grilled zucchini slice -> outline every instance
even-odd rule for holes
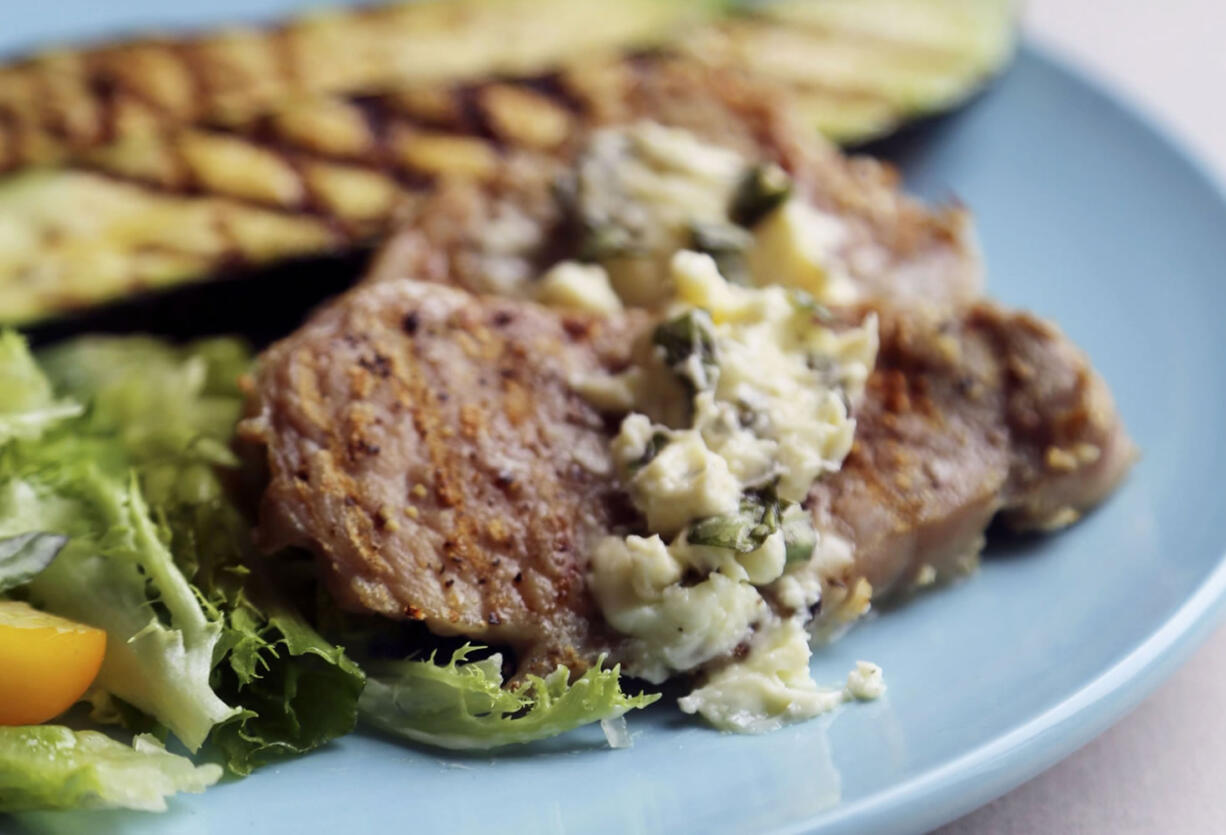
[[[174,39],[151,39],[82,50],[55,50],[0,69],[0,171],[59,161],[112,141],[188,125],[231,124],[300,96],[376,93],[411,83],[537,72],[568,58],[654,45],[719,13],[724,0],[431,0],[378,7],[324,11],[271,28],[241,28]]]
[[[346,243],[327,221],[310,215],[285,213],[218,196],[189,196],[163,192],[90,172],[55,170],[27,172],[0,184],[0,319],[6,323],[32,321],[54,313],[87,307],[115,297],[171,285],[216,273],[237,264],[252,265],[299,256],[328,252]]]
[[[703,60],[726,66],[737,66],[791,88],[800,116],[838,144],[853,145],[886,135],[912,119],[952,109],[969,97],[1008,62],[1015,47],[1018,0],[778,0],[746,6],[740,18],[699,30],[694,37],[680,41],[682,48]]]
[[[374,244],[391,226],[397,208],[438,181],[458,177],[483,181],[496,174],[505,155],[530,152],[546,165],[572,133],[577,117],[566,97],[581,88],[551,89],[546,75],[468,84],[429,84],[378,96],[315,96],[226,127],[188,126],[125,139],[80,153],[74,160],[12,174],[0,181],[0,324],[22,324],[89,308],[110,300],[293,259],[344,256]],[[618,61],[609,72],[620,79]]]
[[[78,134],[62,129],[47,132],[47,143],[22,146],[62,157],[60,162],[0,179],[0,323],[29,323],[153,289],[304,257],[343,256],[372,244],[391,227],[396,205],[441,176],[490,177],[504,154],[517,150],[551,155],[580,127],[573,97],[549,74],[463,83],[406,83],[399,78],[528,68],[575,47],[563,35],[591,16],[592,0],[441,0],[372,12],[349,12],[287,25],[281,32],[314,32],[300,44],[303,56],[345,54],[358,21],[414,20],[409,51],[390,69],[391,54],[329,74],[326,60],[290,92],[284,79],[258,71],[266,32],[212,36],[172,45],[132,45],[46,61],[66,78],[89,78],[91,69],[126,54],[124,84],[147,84],[139,100],[161,102],[142,117],[106,125],[104,142],[84,129],[91,117],[116,103],[80,98]],[[689,30],[667,47],[725,68],[773,77],[792,92],[799,112],[828,135],[857,142],[891,131],[901,120],[959,102],[1008,56],[1012,41],[1010,0],[786,0],[736,18]],[[638,43],[715,6],[710,0],[626,0],[601,17],[604,33]],[[529,43],[522,19],[500,30],[498,21],[531,3],[533,22],[559,2],[567,4],[538,43]],[[180,107],[177,75],[186,62],[209,80],[198,112]],[[617,97],[600,86],[636,61],[593,61],[592,88],[579,96]],[[220,54],[265,84],[246,89],[234,84],[238,70],[219,71]],[[429,57],[445,42],[459,50],[443,59]],[[99,96],[130,89],[94,87]],[[0,71],[0,110],[4,109],[4,75]],[[16,123],[0,117],[0,132]],[[70,148],[72,135],[88,140]]]

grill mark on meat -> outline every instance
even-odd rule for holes
[[[457,485],[458,477],[449,455],[448,428],[443,421],[443,406],[448,398],[437,396],[447,388],[445,382],[428,378],[428,370],[422,361],[420,342],[415,338],[409,340],[404,386],[407,391],[402,400],[409,404],[413,421],[426,451],[432,490],[425,490],[425,496],[413,496],[420,501],[434,499],[441,508],[451,508],[460,502],[461,493]],[[473,565],[481,556],[476,546],[476,538],[470,518],[461,513],[456,520],[457,524],[442,543],[443,571],[449,563],[453,572],[458,572],[466,565]],[[446,620],[458,623],[460,601],[454,591],[446,596],[448,608],[445,613]],[[455,578],[449,578],[448,589],[453,587]]]
[[[263,358],[252,418],[243,423],[243,437],[268,445],[271,480],[262,505],[259,540],[268,549],[297,544],[316,552],[330,586],[343,605],[399,618],[423,619],[436,631],[511,645],[528,669],[547,671],[560,662],[579,668],[614,641],[596,615],[584,582],[585,558],[595,535],[611,529],[616,509],[607,461],[599,474],[582,469],[571,458],[582,450],[598,464],[607,453],[607,437],[601,417],[568,388],[565,368],[597,368],[606,356],[622,363],[639,316],[586,329],[586,340],[576,343],[555,314],[519,301],[474,298],[442,286],[402,282],[356,290],[321,312],[302,331],[271,349]],[[369,411],[361,437],[380,448],[379,455],[350,456],[353,408]],[[374,383],[359,402],[345,369],[367,377]],[[514,380],[492,372],[506,363],[519,367]],[[419,323],[411,335],[402,323],[414,312]]]
[[[428,448],[435,494],[441,506],[452,509],[461,504],[463,498],[461,462],[455,462],[448,450],[452,431],[449,425],[440,426],[441,410],[437,406],[423,409],[423,425],[430,428],[422,433]],[[481,565],[484,561],[484,555],[478,547],[478,533],[473,517],[460,512],[455,518],[455,525],[449,537],[443,544],[444,553],[457,567]],[[448,386],[445,380],[431,379],[428,385],[421,385],[415,393],[415,402],[429,403],[427,400],[416,401],[416,397],[433,397],[428,392],[442,391]],[[497,626],[501,623],[496,614],[486,609],[486,620],[490,626]],[[415,339],[412,353],[416,356],[419,348]],[[448,613],[450,619],[459,620],[455,611]],[[487,577],[478,577],[478,584],[485,585]],[[425,372],[417,379],[425,383]],[[419,364],[419,368],[424,372],[424,367]],[[426,419],[428,414],[433,420]]]

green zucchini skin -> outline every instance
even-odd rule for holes
[[[1019,0],[772,0],[760,3],[743,3],[739,17],[703,30],[704,36],[689,43],[691,51],[715,63],[734,64],[790,89],[799,118],[842,146],[856,146],[887,136],[909,122],[954,109],[968,100],[1009,63],[1016,47]]]

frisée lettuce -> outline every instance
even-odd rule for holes
[[[52,350],[36,367],[22,344],[6,336],[8,363],[29,388],[29,409],[45,411],[53,392],[66,404],[81,404],[0,446],[0,538],[36,534],[67,536],[62,552],[18,591],[38,607],[106,630],[109,648],[96,686],[133,709],[108,712],[134,726],[164,725],[193,751],[212,735],[232,771],[242,774],[278,755],[305,751],[353,729],[363,674],[341,651],[320,639],[287,602],[251,582],[248,523],[223,488],[218,470],[238,465],[228,445],[242,405],[237,379],[250,360],[247,350],[232,340],[211,340],[181,348],[144,338],[85,338]]]
[[[223,626],[210,681],[215,692],[238,710],[214,730],[211,741],[223,752],[229,770],[242,775],[278,757],[303,753],[351,731],[357,722],[356,704],[365,679],[361,671],[341,650],[324,640],[258,570],[262,562],[250,549],[250,524],[226,492],[216,470],[234,469],[238,463],[229,446],[243,403],[238,381],[250,364],[250,353],[235,339],[208,339],[180,349],[152,338],[82,338],[42,355],[42,364],[58,389],[92,404],[87,419],[94,430],[118,439],[141,474],[142,484],[178,565]],[[263,562],[269,572],[277,566]]]
[[[363,718],[383,730],[420,743],[460,750],[486,749],[547,738],[587,724],[617,719],[632,709],[645,707],[659,698],[658,694],[626,695],[620,688],[618,666],[603,670],[600,662],[571,682],[569,670],[560,666],[544,677],[530,675],[518,689],[505,689],[501,670],[502,658],[498,653],[479,660],[467,660],[477,647],[467,644],[454,652],[448,664],[440,665],[433,654],[428,659],[391,662],[366,668],[371,675],[359,704]]]
[[[67,537],[43,533],[28,533],[0,540],[0,594],[13,588],[26,584],[47,567],[67,542]]]
[[[20,450],[13,452],[24,478],[10,480],[0,501],[2,516],[38,530],[69,534],[70,540],[54,562],[25,587],[30,601],[39,608],[107,631],[107,652],[96,684],[154,717],[169,728],[190,750],[198,749],[214,726],[237,713],[214,692],[209,681],[215,648],[222,632],[222,623],[208,613],[158,537],[135,479],[106,474],[95,461],[69,463],[57,479],[44,481],[36,467],[46,468],[47,460],[35,455],[22,459]],[[69,454],[79,451],[74,443],[65,445]]]
[[[137,735],[130,747],[97,731],[75,731],[59,726],[0,727],[0,811],[7,812],[47,809],[79,809],[124,808],[158,812],[166,809],[165,797],[180,791],[200,792],[219,780],[223,770],[215,764],[194,765],[188,758],[168,752],[152,735]]]
[[[72,400],[55,400],[49,382],[38,367],[21,337],[13,331],[0,332],[0,445],[11,439],[38,437],[46,427],[60,420],[80,414],[82,407]]]

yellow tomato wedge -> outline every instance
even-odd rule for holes
[[[39,611],[22,602],[0,601],[0,725],[26,725],[42,723],[59,715],[79,699],[97,676],[105,654],[106,634],[101,630]]]

